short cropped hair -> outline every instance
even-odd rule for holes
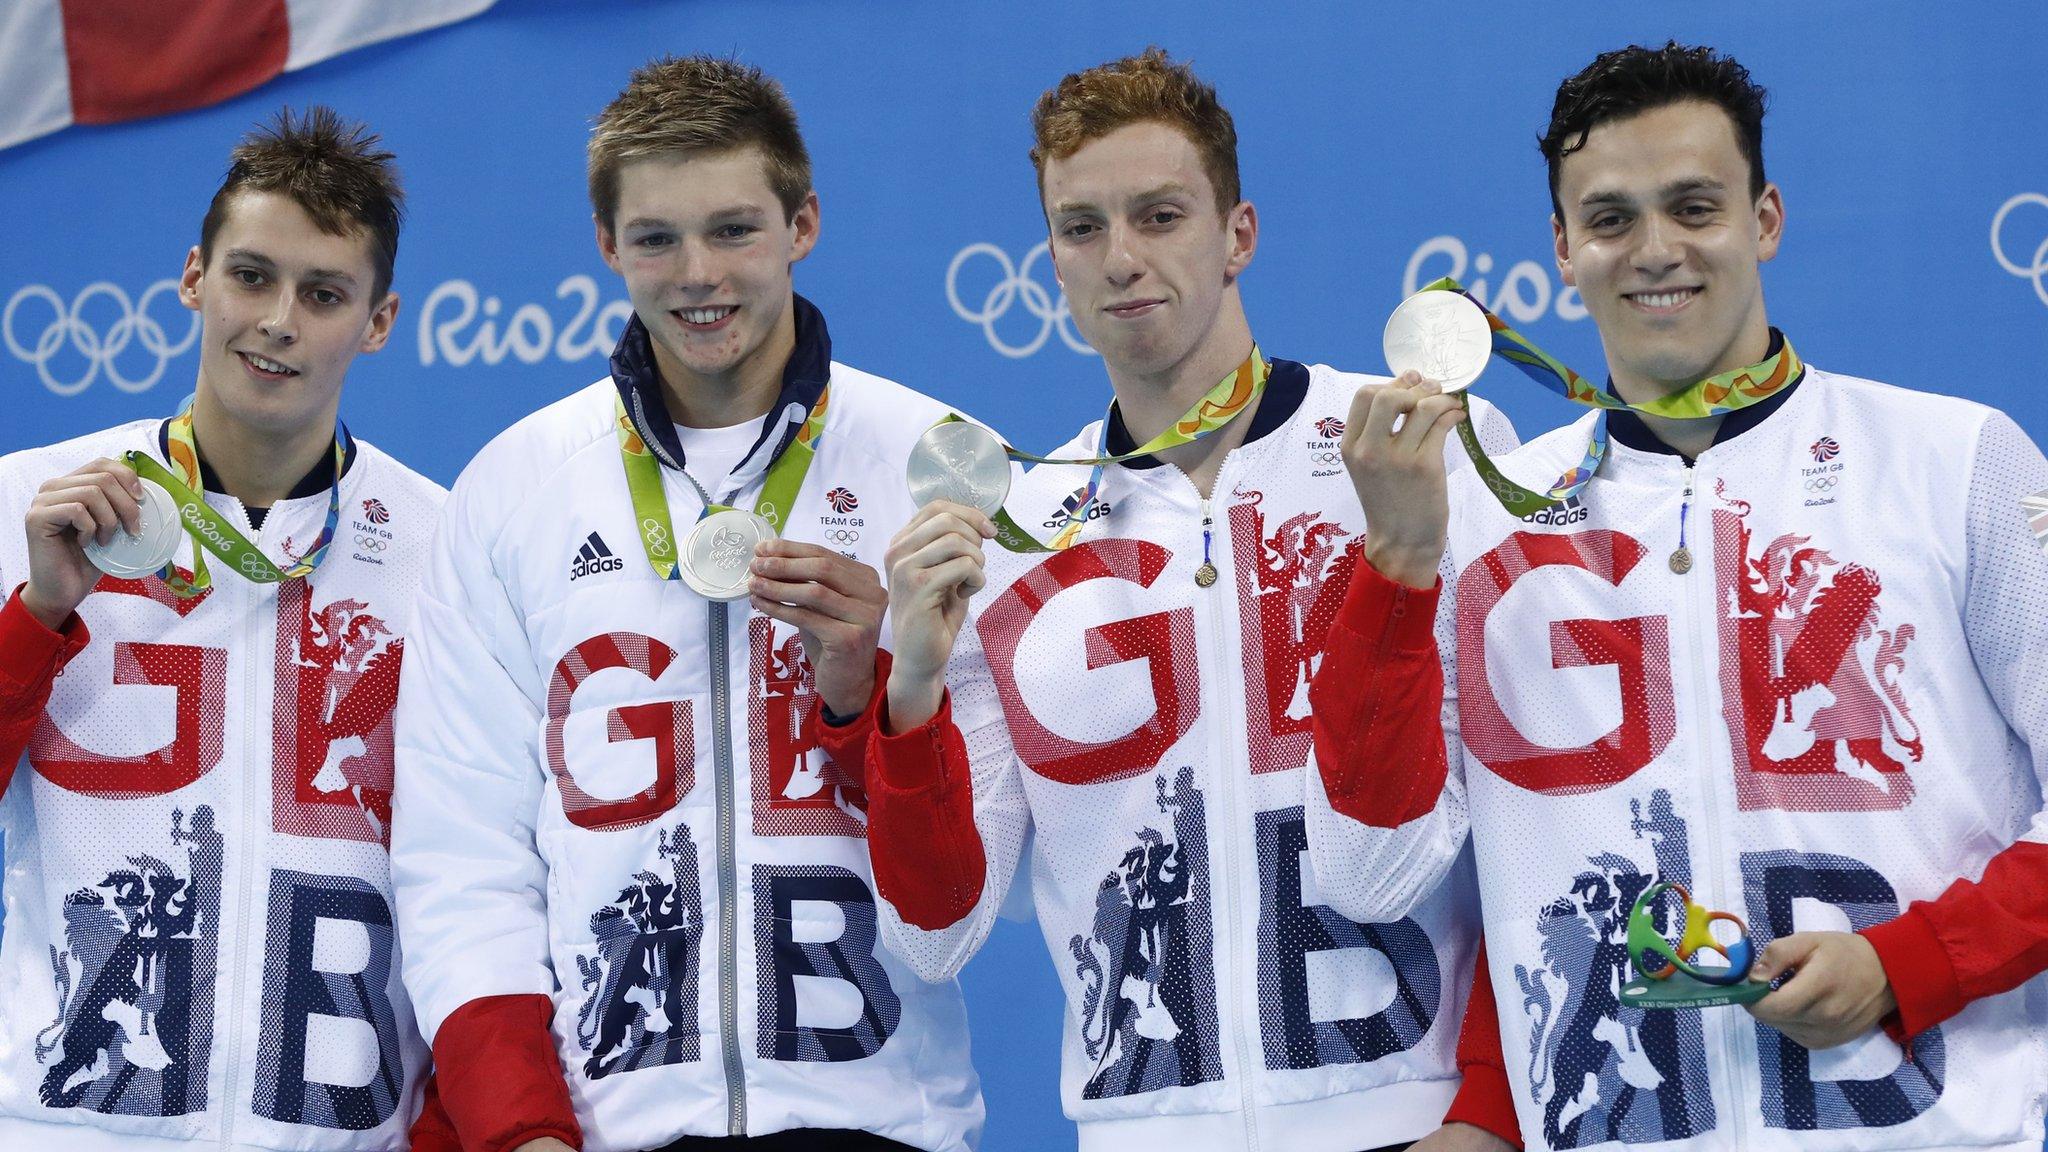
[[[1549,126],[1538,142],[1546,161],[1553,208],[1561,221],[1564,217],[1558,195],[1562,159],[1583,146],[1592,128],[1680,102],[1701,101],[1721,108],[1733,123],[1738,147],[1749,164],[1751,200],[1761,197],[1765,184],[1762,137],[1768,94],[1737,61],[1706,46],[1687,47],[1671,41],[1658,50],[1636,45],[1600,54],[1590,65],[1558,86]]]
[[[790,221],[813,190],[810,161],[794,109],[781,85],[758,68],[729,58],[698,55],[655,59],[633,72],[626,87],[597,118],[588,147],[588,184],[593,210],[607,229],[612,228],[618,205],[620,168],[628,161],[653,156],[693,152],[723,152],[751,145],[760,147],[766,157],[768,182]]]
[[[1069,158],[1090,142],[1134,123],[1158,122],[1181,131],[1192,141],[1213,187],[1219,212],[1228,212],[1241,197],[1234,119],[1219,101],[1214,87],[1198,78],[1187,63],[1172,61],[1163,49],[1153,45],[1139,55],[1125,57],[1065,76],[1058,85],[1042,94],[1031,115],[1035,143],[1030,153],[1043,195],[1045,165],[1049,160]]]
[[[296,116],[290,107],[281,109],[269,124],[249,132],[231,153],[229,168],[202,222],[200,245],[202,262],[210,261],[213,246],[234,198],[243,191],[282,194],[300,206],[324,234],[346,237],[360,230],[368,235],[373,269],[372,309],[381,302],[392,281],[404,208],[404,196],[393,153],[379,149],[380,138],[363,124],[344,120],[334,109],[317,105]]]

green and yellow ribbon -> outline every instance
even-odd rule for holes
[[[188,582],[170,562],[157,575],[182,600],[200,595],[213,585],[203,554],[210,550],[253,583],[276,583],[305,576],[316,570],[332,543],[338,523],[341,481],[349,440],[345,426],[337,419],[333,443],[334,459],[329,505],[322,532],[308,551],[287,569],[274,564],[228,518],[205,502],[193,418],[194,397],[189,395],[166,429],[168,469],[146,453],[132,450],[124,454],[124,462],[138,473],[165,488],[176,505],[180,524],[195,543],[192,577]]]

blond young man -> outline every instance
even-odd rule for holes
[[[1302,863],[1301,783],[1312,714],[1305,690],[1361,548],[1364,519],[1336,451],[1368,377],[1268,357],[1255,343],[1238,288],[1258,246],[1258,212],[1240,193],[1234,123],[1209,85],[1156,49],[1068,76],[1037,104],[1033,153],[1057,271],[1079,329],[1103,356],[1115,403],[1055,456],[1145,455],[1106,466],[1040,465],[1008,501],[1017,522],[1079,526],[1076,540],[1048,556],[983,548],[992,526],[975,510],[935,503],[898,535],[889,552],[894,658],[868,754],[872,850],[891,944],[929,978],[950,976],[983,942],[1032,826],[1031,892],[1068,1000],[1062,1095],[1085,1148],[1330,1152],[1401,1144],[1436,1129],[1459,1086],[1452,1053],[1476,939],[1469,875],[1456,877],[1412,915],[1384,924],[1352,923],[1325,907]],[[1481,439],[1505,448],[1514,436],[1497,411],[1474,404]],[[1191,442],[1173,428],[1213,429]]]
[[[396,864],[410,988],[435,1051],[447,1114],[466,1149],[965,1149],[983,1120],[957,985],[923,983],[881,947],[864,843],[867,800],[859,781],[860,722],[831,733],[822,716],[860,717],[874,694],[886,594],[875,571],[887,529],[910,519],[904,463],[915,436],[947,410],[902,386],[833,362],[823,315],[792,289],[792,269],[816,244],[821,210],[794,112],[776,81],[730,60],[694,57],[649,63],[599,118],[589,148],[596,243],[636,307],[604,378],[519,422],[483,450],[455,486],[419,604],[414,657],[402,690]]]

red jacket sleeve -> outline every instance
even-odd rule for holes
[[[87,628],[75,612],[56,633],[43,626],[22,604],[18,587],[0,609],[0,794],[4,794],[24,750],[45,707],[56,675],[91,639]]]
[[[1462,1084],[1443,1122],[1472,1124],[1520,1148],[1523,1142],[1502,1054],[1498,1016],[1483,940],[1475,962],[1474,978],[1457,1047],[1457,1060],[1462,1076]]]
[[[434,1137],[443,1123],[458,1136],[462,1152],[507,1152],[528,1141],[551,1136],[580,1149],[581,1134],[549,1025],[552,1007],[548,997],[536,994],[485,996],[465,1003],[446,1019],[434,1038],[435,1083],[431,1085],[428,1106],[414,1126],[414,1138]]]
[[[808,727],[812,742],[823,751],[831,762],[845,772],[855,785],[865,789],[865,755],[869,738],[874,731],[878,715],[886,694],[886,687],[892,664],[892,656],[887,650],[878,648],[875,655],[875,687],[862,713],[843,723],[833,723],[826,715],[826,710],[821,701],[809,712]]]
[[[1886,1031],[1903,1044],[1955,1015],[1973,1001],[2015,988],[2048,968],[2048,845],[2022,840],[1993,856],[1979,881],[1957,880],[1936,899],[1912,903],[1899,917],[1861,932],[1876,950],[1898,1004],[1898,1011],[1883,1022]]]
[[[438,1076],[430,1071],[425,1087],[421,1113],[415,1120],[409,1132],[410,1152],[461,1152],[461,1143],[439,1094]]]
[[[1448,770],[1441,716],[1444,687],[1442,667],[1433,631],[1441,587],[1418,591],[1383,576],[1366,562],[1358,563],[1325,646],[1323,660],[1310,686],[1311,724],[1319,764],[1332,808],[1346,816],[1376,827],[1396,827],[1431,811],[1440,796]]]
[[[870,805],[868,839],[876,887],[906,923],[926,931],[939,931],[969,916],[981,896],[986,878],[986,856],[974,818],[972,772],[962,735],[953,722],[949,693],[934,716],[922,726],[894,736],[887,735],[885,697],[872,709],[877,715],[867,750],[866,773]]]

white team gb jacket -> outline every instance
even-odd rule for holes
[[[613,418],[617,388],[608,377],[524,419],[489,444],[456,482],[419,602],[419,636],[402,691],[401,791],[395,850],[410,988],[429,1039],[466,1001],[495,995],[551,995],[554,1039],[590,1152],[656,1147],[684,1135],[766,1134],[790,1128],[863,1128],[925,1150],[961,1149],[976,1140],[983,1113],[958,985],[927,985],[881,948],[865,838],[867,801],[856,780],[805,740],[805,719],[819,704],[796,631],[736,603],[715,604],[650,568],[629,495]],[[914,514],[904,475],[909,448],[947,409],[893,382],[831,363],[827,422],[783,535],[836,549],[879,570],[891,534]],[[770,434],[727,478],[699,477],[715,500],[750,509],[780,435]],[[676,532],[686,534],[705,504],[685,476],[661,470]],[[803,404],[787,404],[767,418],[776,431],[803,418]]]
[[[130,1152],[189,1147],[304,1150],[403,1149],[427,1058],[400,982],[388,863],[395,706],[404,627],[443,491],[360,439],[340,484],[341,512],[328,556],[309,578],[255,585],[212,556],[210,592],[181,601],[158,579],[102,579],[78,609],[92,638],[56,680],[46,714],[0,807],[6,867],[4,937],[0,937],[0,1149]],[[0,458],[0,585],[11,588],[28,571],[21,521],[39,485],[95,459],[139,448],[163,460],[154,419]],[[271,559],[296,558],[317,539],[330,503],[328,490],[276,504],[250,539]],[[209,492],[208,504],[239,518],[239,501]],[[192,543],[185,541],[176,563],[189,569]]]
[[[933,977],[954,972],[985,939],[1031,828],[1030,886],[1046,944],[1067,997],[1061,1093],[1084,1150],[1329,1152],[1414,1140],[1437,1127],[1458,1086],[1454,1049],[1477,941],[1472,879],[1463,872],[1390,923],[1356,923],[1331,910],[1305,866],[1300,775],[1310,752],[1308,684],[1363,543],[1363,516],[1338,449],[1353,393],[1374,378],[1278,360],[1245,443],[1227,455],[1208,503],[1173,465],[1111,466],[1078,543],[1049,557],[986,548],[989,578],[948,664],[952,711],[973,767],[976,823],[988,862],[983,897],[964,919],[934,933],[884,908],[888,941]],[[1016,520],[1045,539],[1077,503],[1088,469],[1041,464],[1026,475],[1007,503]],[[1475,398],[1476,430],[1495,452],[1514,446],[1513,431],[1497,410]],[[1198,587],[1205,515],[1213,512],[1215,583]],[[1093,456],[1104,448],[1098,421],[1054,455]],[[1454,436],[1446,459],[1467,466]]]
[[[1449,561],[1436,632],[1456,679],[1444,705],[1450,776],[1434,810],[1389,830],[1332,812],[1318,773],[1307,799],[1316,864],[1334,904],[1360,915],[1398,915],[1455,859],[1471,828],[1505,1065],[1528,1148],[1644,1146],[1706,1150],[2040,1149],[2048,1090],[2048,999],[2041,980],[1977,1001],[1902,1049],[1880,1030],[1836,1049],[1811,1053],[1736,1007],[1659,1013],[1621,1003],[1629,905],[1655,879],[1684,883],[1701,905],[1743,916],[1760,946],[1793,931],[1866,929],[1981,873],[1991,856],[2019,839],[2048,844],[2037,758],[2048,730],[2048,572],[2018,499],[2048,486],[2048,462],[2009,418],[1981,405],[1810,369],[1779,409],[1687,462],[1617,442],[1578,505],[1542,524],[1514,520],[1471,478],[1453,477]],[[1592,417],[1538,439],[1501,463],[1522,482],[1558,474],[1585,449]],[[1687,486],[1689,571],[1670,565]]]

